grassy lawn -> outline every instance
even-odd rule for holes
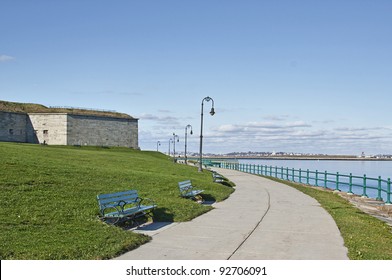
[[[98,209],[96,194],[136,189],[141,197],[153,198],[158,206],[153,219],[160,221],[186,221],[210,210],[211,206],[204,206],[187,199],[180,198],[177,183],[190,178],[194,184],[205,190],[205,199],[221,201],[229,196],[233,189],[221,184],[213,183],[210,172],[198,173],[197,168],[173,163],[167,156],[154,152],[146,152],[123,148],[60,147],[10,143],[0,143],[0,196],[1,200],[0,217],[0,259],[108,259],[148,241],[149,237],[126,231],[118,227],[106,225],[98,219]]]
[[[341,233],[348,251],[349,258],[353,260],[392,260],[392,236],[391,227],[385,223],[363,212],[352,205],[345,199],[330,191],[324,191],[320,188],[314,188],[296,183],[289,182],[270,177],[266,177],[272,180],[278,181],[287,185],[291,186],[316,199],[331,215],[334,219]]]

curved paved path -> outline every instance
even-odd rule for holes
[[[236,184],[236,191],[225,201],[214,204],[215,209],[189,222],[171,224],[156,231],[149,231],[147,226],[143,232],[151,234],[154,238],[150,242],[117,258],[141,260],[150,259],[158,260],[162,259],[173,260],[205,260],[209,259],[218,260],[232,259],[241,260],[329,260],[347,259],[347,250],[344,246],[342,237],[333,219],[319,204],[316,200],[288,186],[257,176],[232,170],[215,169],[221,174],[227,177]]]

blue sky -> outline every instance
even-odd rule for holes
[[[185,126],[191,124],[195,133],[188,138],[188,150],[197,152],[199,145],[201,100],[208,95],[214,99],[216,115],[212,117],[208,114],[211,103],[205,103],[203,151],[221,153],[236,151],[278,151],[312,153],[353,154],[392,153],[391,95],[392,59],[392,1],[376,0],[283,1],[182,0],[117,1],[63,0],[1,0],[0,7],[0,100],[37,103],[49,106],[68,106],[115,110],[139,118],[139,145],[144,150],[155,150],[157,141],[161,141],[160,151],[167,151],[170,138],[174,132],[181,137],[176,150],[183,150]]]

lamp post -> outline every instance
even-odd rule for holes
[[[204,101],[208,101],[206,102],[212,101],[212,105],[211,109],[210,114],[212,117],[215,113],[214,108],[214,101],[211,97],[207,96],[202,100],[201,109],[201,124],[200,137],[200,141],[199,162],[199,166],[198,171],[201,172],[202,172],[202,150],[203,132],[203,113]]]
[[[169,158],[170,156],[170,151],[171,153],[170,146],[170,145],[172,141],[171,137],[169,140],[169,144],[168,149],[169,147],[168,152]]]
[[[191,135],[193,134],[192,127],[189,123],[185,128],[185,164],[187,164],[187,129],[189,128],[191,129],[190,133]]]
[[[159,149],[158,147],[161,145],[160,141],[157,141],[157,151],[158,153]]]
[[[178,143],[179,141],[179,136],[174,133],[173,134],[173,162],[176,162],[175,155],[175,146],[176,138]]]

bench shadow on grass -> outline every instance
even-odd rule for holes
[[[157,207],[153,212],[152,217],[144,216],[140,217],[133,221],[131,220],[126,220],[119,225],[122,229],[127,230],[140,229],[144,230],[149,231],[157,230],[161,228],[169,225],[174,222],[174,215],[169,212],[167,208],[161,208]]]
[[[215,203],[216,201],[216,200],[212,195],[208,194],[202,194],[202,199],[203,199],[201,203],[203,205],[211,205]]]
[[[229,180],[224,180],[218,183],[220,183],[221,184],[228,187],[233,187],[234,185],[234,183],[227,181]]]

